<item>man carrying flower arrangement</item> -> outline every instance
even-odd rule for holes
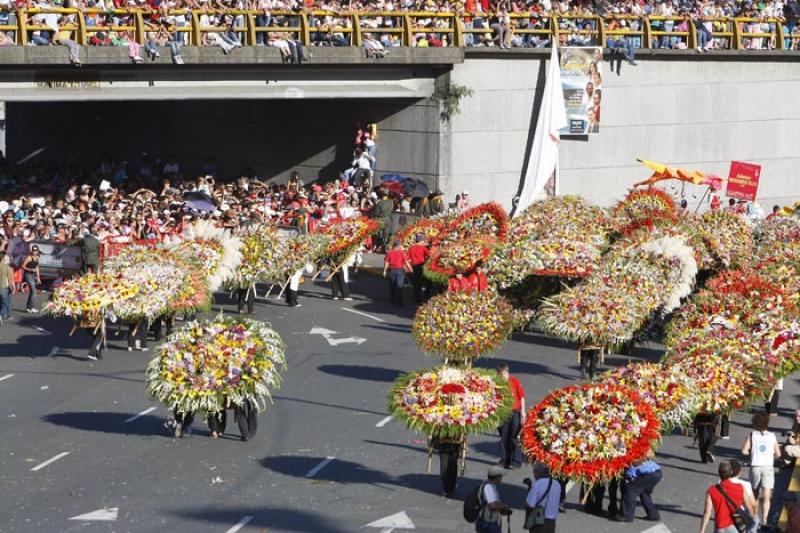
[[[503,378],[507,380],[513,395],[512,416],[507,420],[498,429],[501,438],[500,445],[500,458],[498,465],[507,469],[511,468],[514,462],[521,464],[521,450],[519,444],[518,438],[525,416],[525,392],[519,380],[509,373],[509,366],[505,363],[500,363],[497,367],[498,371]]]

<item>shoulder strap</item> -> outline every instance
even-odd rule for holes
[[[720,483],[716,485],[716,487],[726,500],[732,511],[738,510],[738,506],[734,503],[723,489],[721,483]]]
[[[536,503],[534,507],[538,507],[547,497],[549,493],[553,483],[553,479],[552,476],[549,480],[548,486],[545,492],[539,499]]]

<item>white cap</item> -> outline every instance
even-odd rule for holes
[[[469,195],[469,191],[465,190],[462,192],[462,196]]]

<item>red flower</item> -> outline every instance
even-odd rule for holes
[[[440,390],[442,394],[463,394],[467,392],[466,388],[462,385],[457,383],[449,383],[442,386]]]

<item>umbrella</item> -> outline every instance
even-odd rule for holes
[[[382,183],[381,187],[385,189],[394,193],[402,196],[404,193],[404,189],[403,184],[397,181],[387,181]]]
[[[409,195],[414,198],[423,198],[429,196],[431,191],[428,186],[424,181],[417,179],[409,179],[404,182],[404,190],[405,194]]]
[[[200,191],[193,191],[191,192],[185,192],[183,196],[186,206],[197,211],[212,212],[216,209],[216,204],[210,196],[204,192]]]
[[[381,181],[384,182],[402,182],[410,178],[401,175],[395,174],[386,174],[381,177]]]
[[[666,165],[648,160],[636,159],[642,164],[653,170],[653,175],[645,181],[635,183],[634,186],[645,185],[651,186],[660,181],[670,179],[674,179],[698,185],[707,183],[705,173],[698,171],[670,167]]]

